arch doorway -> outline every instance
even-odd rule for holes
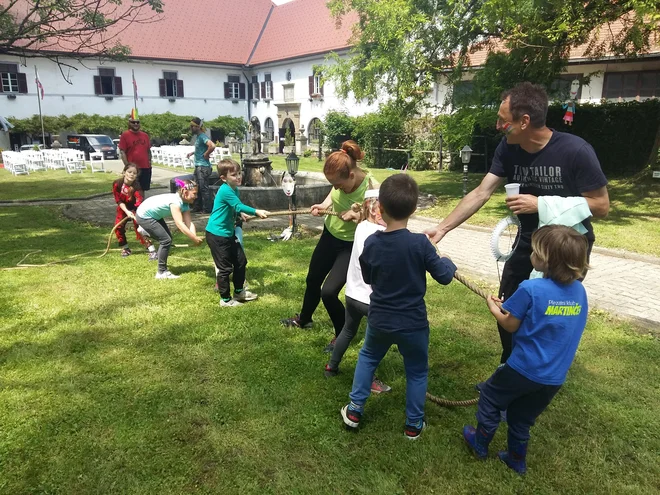
[[[284,146],[295,146],[295,127],[293,122],[290,118],[286,118],[282,124],[282,128],[279,129],[279,152],[282,153],[284,152]],[[290,137],[289,143],[287,143],[287,130]]]

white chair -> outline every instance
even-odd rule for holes
[[[81,164],[80,154],[75,150],[67,149],[62,151],[65,167],[69,174],[76,173],[81,173],[86,168],[83,160]],[[83,156],[84,159],[84,153]]]
[[[152,158],[152,162],[158,163],[159,164],[163,164],[162,149],[158,147],[153,147],[151,148],[150,149]]]
[[[97,172],[105,172],[104,163],[104,156],[102,152],[95,152],[90,154],[90,167],[92,173]]]
[[[29,175],[29,170],[24,156],[21,156],[21,153],[17,152],[7,151],[2,152],[3,162],[13,175],[19,175],[24,174]]]
[[[46,168],[43,155],[41,151],[36,151],[30,150],[22,152],[27,166],[29,170],[34,171],[45,171]]]

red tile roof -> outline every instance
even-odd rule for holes
[[[164,4],[164,11],[159,22],[131,25],[120,37],[122,43],[131,47],[131,56],[147,58],[234,64],[244,65],[252,51],[269,12],[274,6],[270,0],[167,0]]]
[[[358,17],[354,15],[346,15],[339,26],[326,7],[327,0],[293,0],[292,2],[275,7],[270,19],[256,50],[248,63],[252,65],[336,50],[348,47],[353,25]]]
[[[489,50],[496,52],[506,52],[507,50],[504,44],[501,40],[491,40],[487,46],[480,46],[470,52],[469,57],[471,67],[481,66],[485,61]],[[622,21],[615,21],[608,26],[606,25],[601,26],[597,40],[597,44],[603,43],[607,44],[622,31],[623,27]],[[586,43],[570,49],[569,61],[585,59],[589,58],[586,54],[589,45]],[[649,54],[660,54],[660,38],[655,39],[651,39]],[[610,57],[614,55],[608,51],[603,56]]]

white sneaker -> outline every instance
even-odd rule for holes
[[[169,271],[162,272],[158,272],[155,277],[157,279],[177,279],[181,277],[173,274],[168,270]]]
[[[220,307],[238,307],[243,305],[242,303],[234,299],[228,300],[230,301],[225,301],[221,299],[219,303]]]
[[[234,300],[241,302],[246,302],[256,300],[258,297],[258,295],[249,291],[245,289],[241,291],[241,292],[234,295]]]

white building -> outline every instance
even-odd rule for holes
[[[17,57],[0,57],[0,116],[26,118],[38,113],[38,98],[34,74],[36,66],[45,91],[42,107],[43,115],[77,114],[127,115],[133,106],[133,73],[138,87],[138,107],[140,114],[171,112],[180,115],[196,115],[206,120],[222,115],[258,119],[262,130],[276,142],[284,137],[286,129],[297,137],[302,127],[312,144],[317,136],[316,119],[323,119],[329,110],[343,110],[352,115],[358,115],[375,109],[361,102],[338,100],[332,82],[322,83],[312,68],[324,64],[328,52],[346,53],[354,19],[349,17],[338,27],[326,8],[326,0],[296,0],[277,6],[269,0],[225,0],[213,2],[189,0],[165,2],[165,12],[157,23],[131,25],[121,34],[121,42],[131,47],[131,61],[75,60],[63,58],[62,62],[74,67],[60,66],[47,58],[22,60]],[[579,100],[597,102],[604,98],[622,100],[660,97],[660,46],[650,54],[631,61],[609,57],[596,61],[583,59],[584,47],[573,49],[567,75],[561,76],[567,85],[575,75],[601,71],[591,79],[590,85],[581,88]],[[442,106],[447,90],[440,82],[430,96],[431,102]],[[0,131],[0,148],[13,148],[9,133]],[[478,67],[485,59],[485,51],[472,54],[472,67]]]

